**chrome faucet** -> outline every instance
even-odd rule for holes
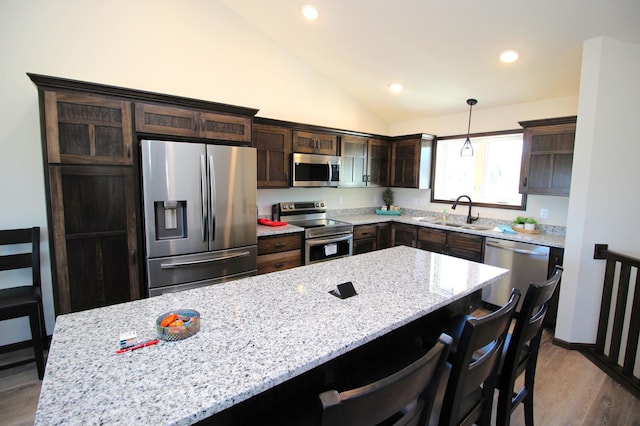
[[[466,219],[466,223],[469,224],[479,219],[479,214],[474,218],[471,216],[472,202],[471,198],[467,195],[461,195],[456,199],[451,208],[455,210],[461,198],[467,198],[469,202],[469,209],[468,214]]]

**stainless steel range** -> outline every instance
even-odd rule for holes
[[[352,255],[353,245],[353,225],[348,223],[327,218],[327,208],[326,201],[312,201],[310,202],[285,202],[276,204],[272,206],[273,219],[285,222],[305,229],[305,247],[304,251],[305,265]]]

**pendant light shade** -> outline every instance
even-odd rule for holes
[[[467,103],[470,107],[468,124],[467,137],[461,149],[460,154],[461,156],[465,156],[472,157],[474,154],[474,150],[469,137],[470,133],[470,129],[471,115],[473,105],[477,104],[478,101],[475,99],[467,99]]]

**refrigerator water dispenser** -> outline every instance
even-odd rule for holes
[[[186,201],[154,201],[155,209],[155,217],[156,239],[161,240],[183,238],[187,237],[186,209],[187,205]]]

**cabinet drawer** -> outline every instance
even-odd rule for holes
[[[258,239],[258,256],[274,253],[298,249],[302,248],[302,233],[297,233],[292,235],[269,237],[265,237]]]
[[[430,229],[420,228],[418,231],[418,241],[444,245],[446,244],[447,236],[446,231],[435,229]]]
[[[469,250],[477,252],[482,252],[484,244],[484,237],[480,236],[466,234],[454,232],[450,232],[448,236],[447,244],[451,248],[455,247]]]
[[[354,227],[353,235],[354,241],[359,239],[376,237],[377,233],[377,227],[374,223],[373,225],[362,225]]]
[[[303,265],[302,264],[302,251],[299,249],[295,250],[291,250],[283,252],[279,252],[258,256],[258,274],[268,273],[287,269]]]

